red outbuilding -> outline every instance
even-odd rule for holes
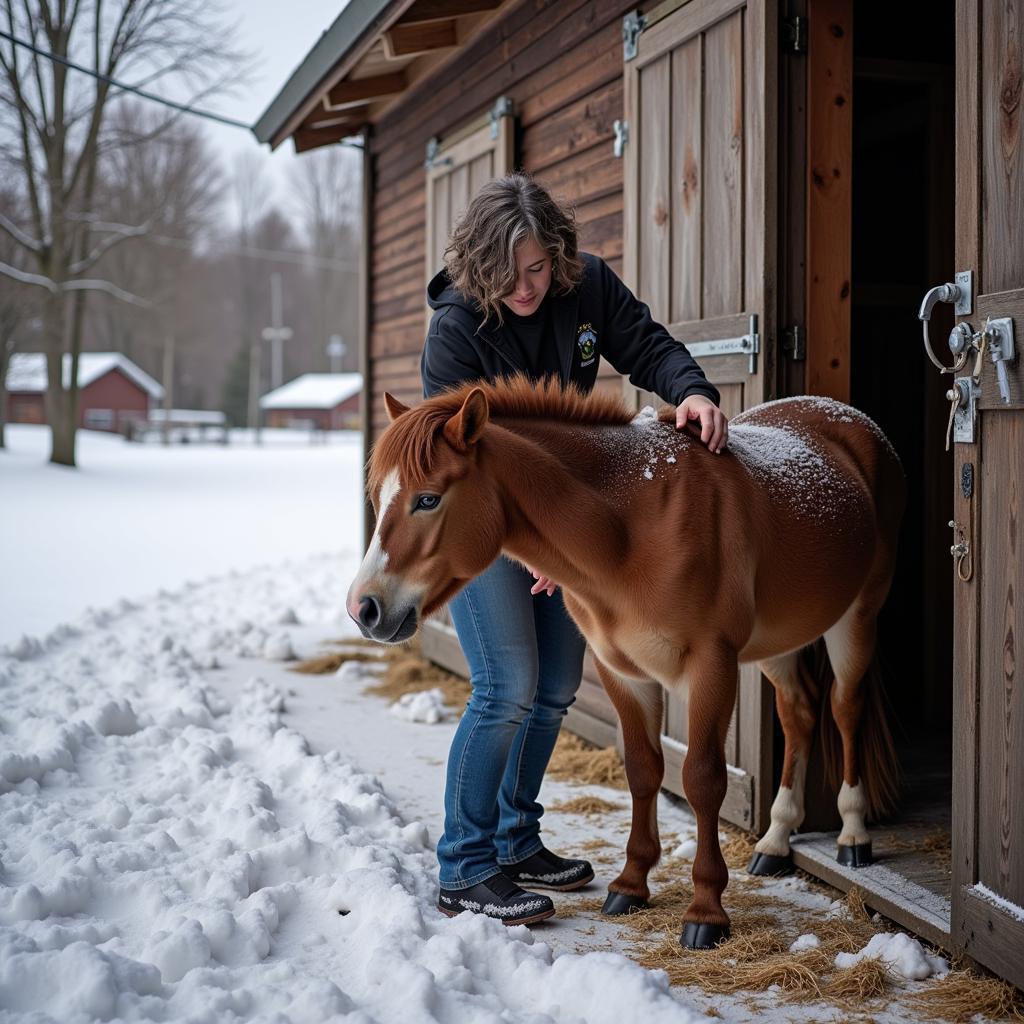
[[[80,354],[78,368],[79,408],[79,427],[114,432],[124,432],[131,423],[146,420],[153,402],[162,399],[164,391],[160,384],[120,353],[90,353]],[[11,358],[6,378],[7,398],[7,423],[46,423],[44,401],[47,385],[46,356],[41,353],[16,353]],[[70,355],[64,355],[63,370],[65,387],[70,379]]]
[[[266,425],[270,427],[310,427],[321,430],[359,429],[362,388],[362,375],[357,373],[307,373],[264,395],[259,402],[266,415]]]

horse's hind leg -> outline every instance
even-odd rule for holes
[[[621,915],[646,906],[650,894],[647,880],[650,871],[660,857],[661,849],[658,833],[657,802],[664,771],[664,761],[661,743],[663,693],[660,685],[653,683],[625,684],[598,660],[598,673],[615,707],[622,727],[625,769],[632,798],[632,823],[626,850],[626,863],[618,877],[609,885],[609,894],[601,912],[610,915]]]
[[[864,707],[864,690],[862,683],[871,663],[875,651],[877,606],[875,601],[865,600],[863,592],[837,623],[825,633],[825,642],[835,678],[831,693],[831,711],[842,740],[843,780],[838,798],[838,808],[842,817],[842,830],[838,839],[838,860],[840,864],[857,867],[872,863],[871,843],[865,822],[869,807],[862,774],[866,766],[860,764],[858,754],[858,732],[861,726]]]
[[[753,875],[780,875],[792,873],[793,867],[789,835],[803,822],[804,810],[805,777],[816,716],[810,683],[802,678],[800,670],[800,652],[796,651],[760,663],[760,669],[775,687],[776,705],[785,740],[785,748],[780,786],[771,809],[771,823],[766,833],[757,843],[747,871]]]

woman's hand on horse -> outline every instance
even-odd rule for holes
[[[552,597],[558,585],[549,578],[540,574],[531,568],[527,567],[529,572],[537,581],[532,587],[530,591],[531,595],[536,595],[546,591],[547,595]]]
[[[686,429],[687,422],[698,419],[701,429],[700,439],[709,449],[718,455],[728,443],[728,419],[710,399],[702,395],[694,394],[685,398],[676,409],[676,427],[680,430]]]

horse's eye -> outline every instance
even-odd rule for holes
[[[435,509],[438,505],[440,501],[440,496],[431,494],[424,494],[419,497],[414,507],[414,511],[418,511],[422,510],[427,511]]]

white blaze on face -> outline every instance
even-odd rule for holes
[[[392,469],[385,478],[380,491],[377,504],[378,512],[374,534],[351,590],[352,593],[358,593],[366,583],[385,570],[388,563],[388,555],[381,545],[380,532],[386,514],[390,505],[401,489],[401,485],[397,469]]]

